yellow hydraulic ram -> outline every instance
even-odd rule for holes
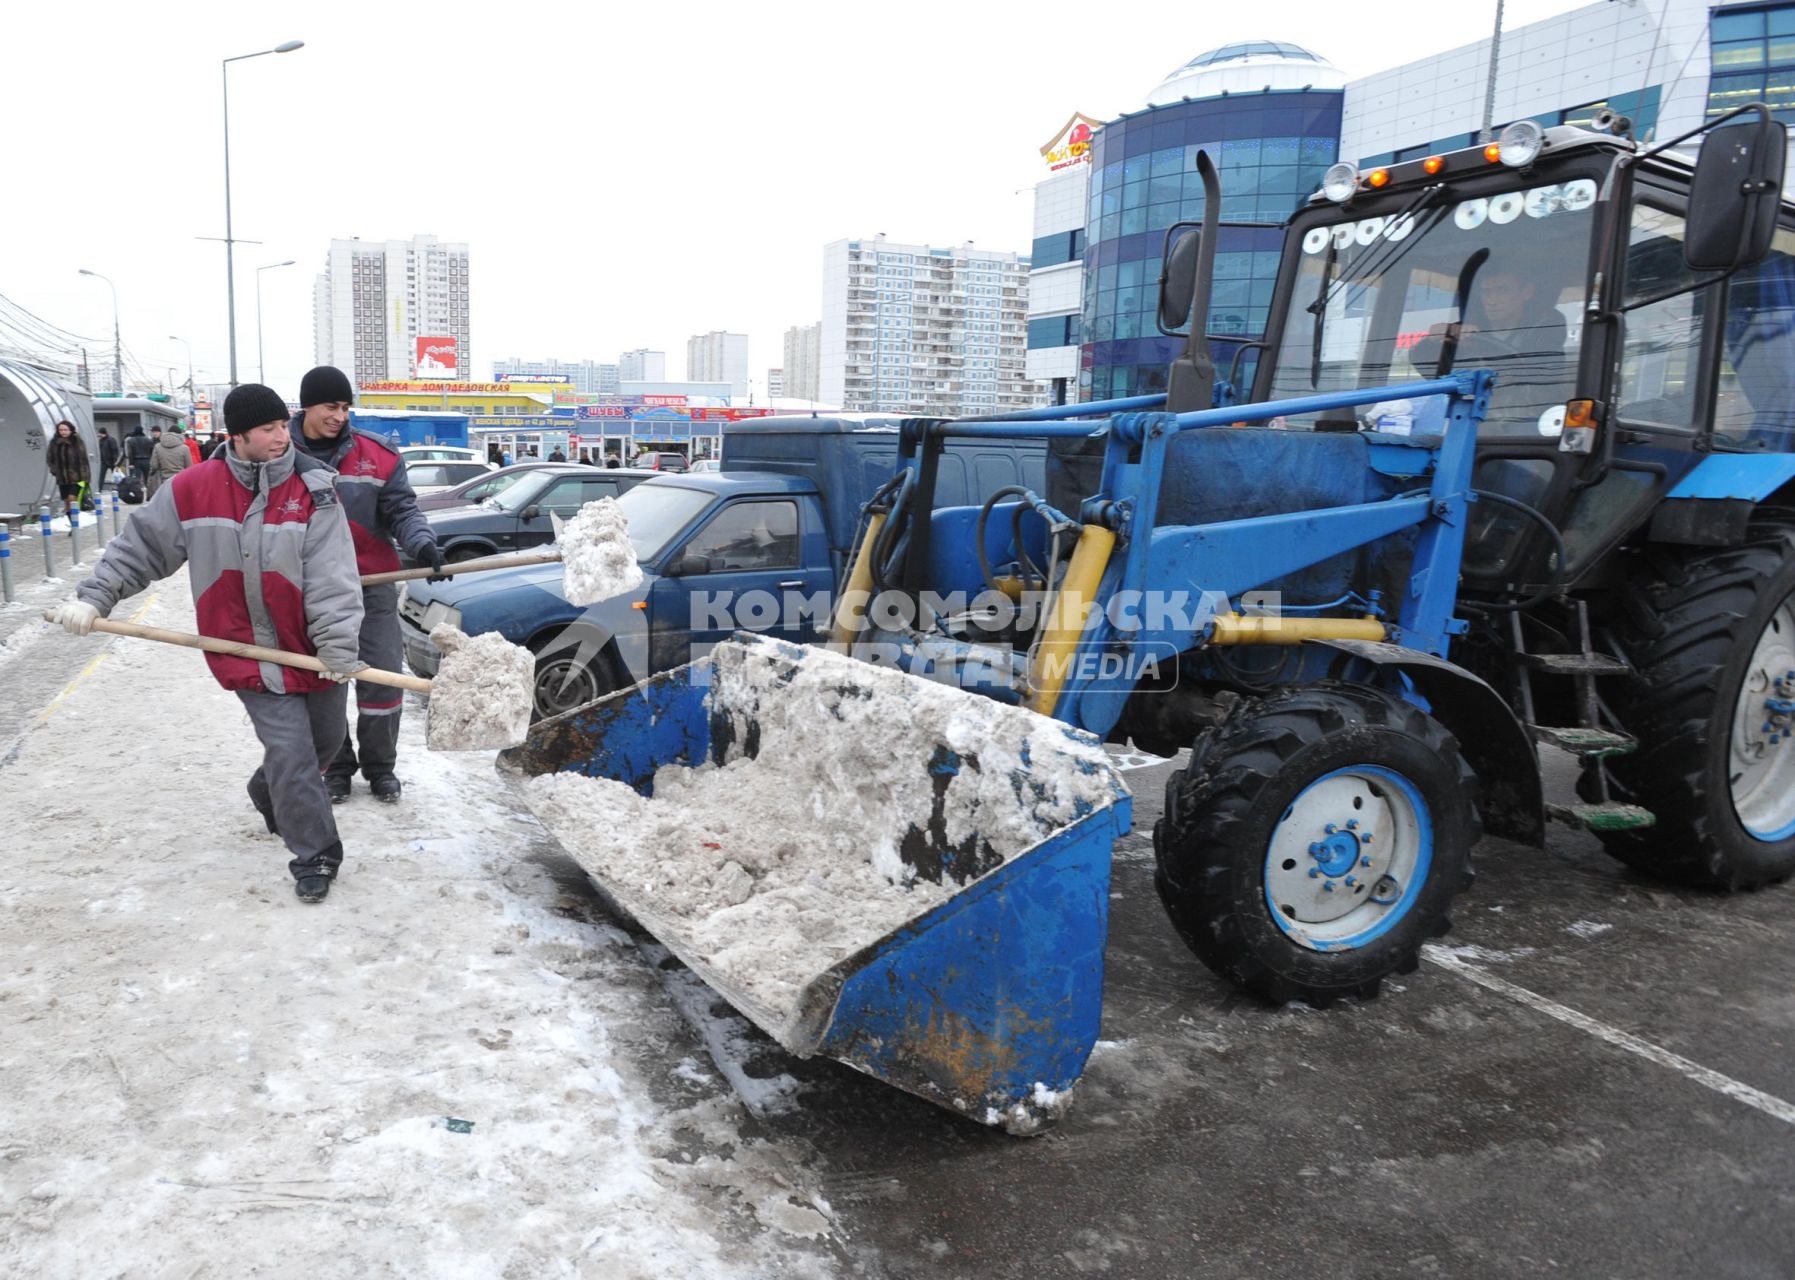
[[[1096,604],[1098,587],[1116,542],[1116,534],[1092,523],[1084,526],[1043,628],[1042,635],[1028,673],[1026,707],[1039,713],[1051,715],[1061,693],[1090,611]]]
[[[887,517],[885,513],[875,513],[869,517],[865,533],[859,546],[845,587],[838,601],[831,631],[832,642],[850,647],[865,624],[865,608],[870,601],[874,547]]]
[[[1342,639],[1384,641],[1387,637],[1386,624],[1371,618],[1296,618],[1277,615],[1263,616],[1227,615],[1217,615],[1209,643],[1217,645],[1275,644],[1297,644],[1311,640]]]

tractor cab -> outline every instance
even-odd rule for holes
[[[1490,369],[1497,377],[1478,436],[1475,488],[1508,501],[1479,504],[1462,564],[1467,595],[1477,597],[1576,582],[1651,514],[1667,492],[1709,452],[1789,452],[1795,441],[1795,214],[1780,204],[1783,130],[1766,119],[1736,125],[1708,144],[1704,163],[1609,134],[1521,122],[1498,142],[1362,172],[1345,162],[1329,170],[1322,189],[1290,222],[1269,332],[1258,348],[1251,400],[1261,402],[1441,377],[1455,370]],[[1286,417],[1278,426],[1318,432],[1436,433],[1445,411],[1442,398]]]

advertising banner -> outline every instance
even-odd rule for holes
[[[452,380],[458,377],[457,340],[451,336],[421,336],[416,339],[416,376],[422,379],[435,379]]]

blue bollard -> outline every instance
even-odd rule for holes
[[[50,580],[55,578],[51,516],[45,511],[39,513],[40,534],[45,562],[45,577]]]
[[[112,536],[116,536],[121,529],[121,503],[115,488],[111,500],[111,522]]]
[[[71,554],[71,566],[81,564],[79,534],[79,510],[78,503],[71,503],[67,509]]]
[[[11,556],[10,543],[11,539],[10,526],[0,521],[0,600],[8,604],[16,602],[10,562]]]

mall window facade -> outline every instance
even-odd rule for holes
[[[1094,136],[1081,323],[1081,399],[1092,400],[1164,390],[1166,370],[1183,341],[1160,335],[1155,320],[1157,281],[1165,230],[1178,221],[1201,221],[1205,201],[1195,155],[1206,150],[1221,172],[1223,220],[1283,223],[1318,186],[1323,172],[1338,156],[1342,92],[1306,90],[1222,96],[1155,108],[1107,124]],[[1219,234],[1208,333],[1250,339],[1263,333],[1278,268],[1282,236],[1276,229],[1226,228]],[[1214,343],[1218,362],[1232,357],[1233,343]]]
[[[1739,106],[1763,101],[1781,121],[1795,121],[1795,5],[1729,7],[1713,10],[1710,19],[1710,47],[1711,69],[1706,116],[1711,119]]]

